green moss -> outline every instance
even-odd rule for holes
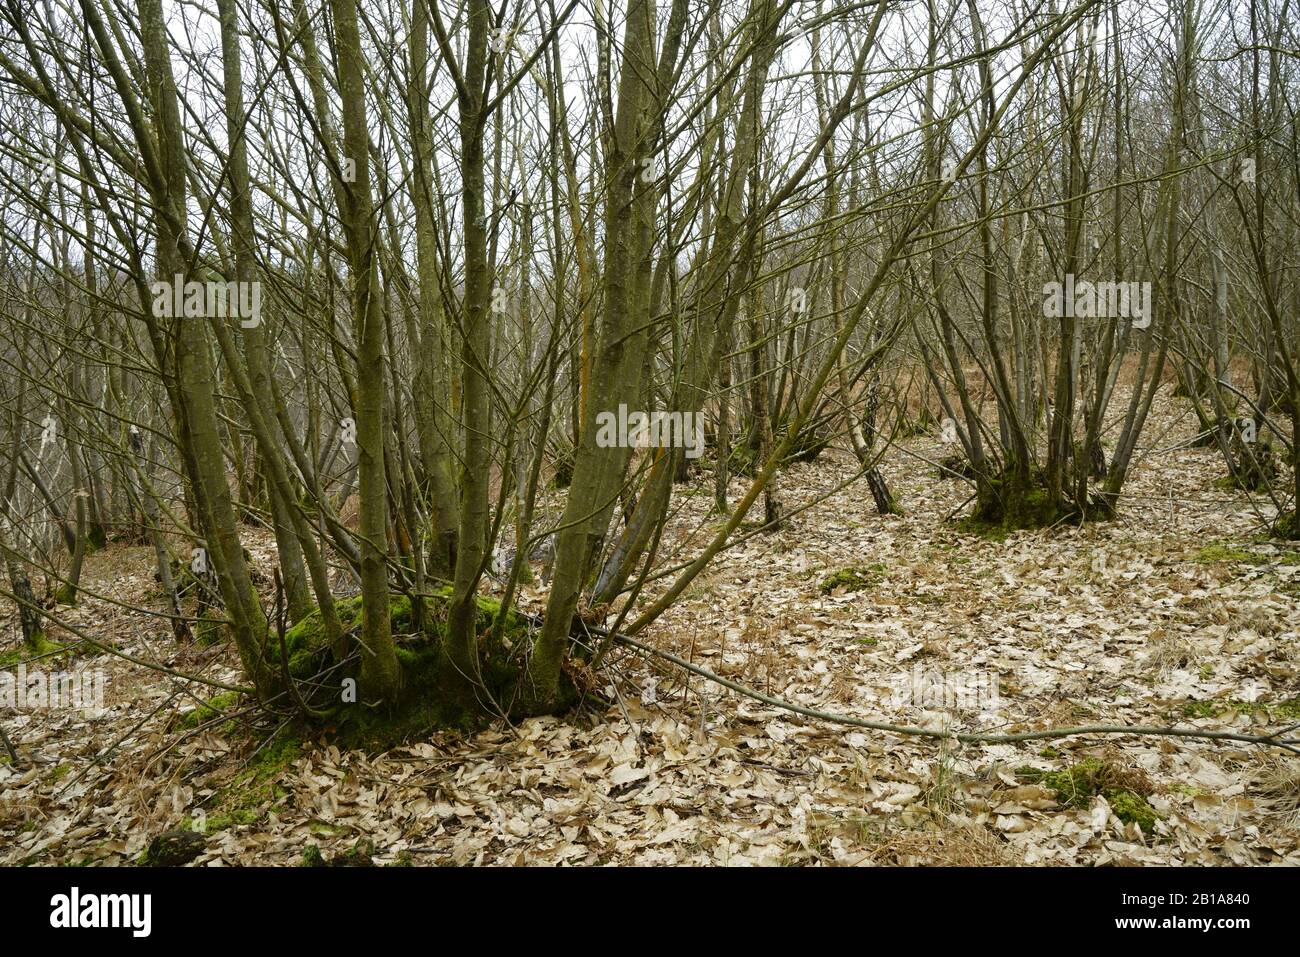
[[[142,866],[159,867],[175,867],[187,864],[202,853],[205,843],[202,836],[191,830],[178,830],[167,832],[152,839],[138,860]]]
[[[1019,777],[1032,783],[1038,783],[1054,791],[1061,803],[1073,806],[1086,806],[1098,791],[1098,780],[1102,770],[1102,762],[1094,758],[1090,758],[1059,771],[1045,771],[1027,766],[1018,769],[1017,773]]]
[[[317,607],[287,630],[285,636],[285,645],[288,652],[290,673],[300,680],[314,676],[320,669],[316,665],[327,650],[323,621],[320,611]],[[394,636],[410,635],[413,629],[410,598],[394,592],[390,598],[390,624]],[[362,596],[358,595],[335,602],[335,609],[344,632],[361,627],[363,612]],[[272,656],[272,661],[278,665],[278,639],[273,634],[269,636],[268,654]],[[450,589],[444,589],[435,596],[444,600]]]
[[[1240,472],[1223,476],[1211,482],[1214,488],[1228,491],[1258,491],[1265,483],[1261,482],[1258,476],[1248,472]]]
[[[266,818],[266,810],[253,807],[240,807],[209,816],[205,820],[204,834],[212,834],[238,826],[253,826],[261,823]]]
[[[1112,810],[1119,819],[1126,823],[1135,823],[1146,833],[1152,833],[1159,815],[1146,799],[1131,790],[1126,789],[1108,790],[1105,795]]]
[[[197,626],[195,630],[195,639],[201,646],[210,646],[224,642],[229,634],[225,622],[217,619],[202,618],[197,621]]]
[[[317,845],[310,845],[304,850],[301,860],[301,867],[373,867],[373,856],[376,848],[370,839],[362,839],[354,846],[328,859],[324,857]]]
[[[39,656],[51,656],[66,650],[65,647],[48,639],[43,631],[35,634],[31,643],[23,645],[11,651],[0,653],[0,668],[10,668]]]
[[[964,533],[992,542],[1002,542],[1015,530],[997,522],[984,521],[976,516],[968,516],[953,523],[955,528]]]
[[[327,822],[313,820],[308,823],[308,829],[314,835],[324,837],[335,837],[346,834],[352,829],[342,825],[331,824]]]
[[[1209,718],[1229,714],[1261,716],[1267,721],[1293,721],[1300,720],[1300,698],[1271,702],[1254,701],[1250,702],[1233,699],[1224,699],[1193,701],[1186,702],[1182,707],[1182,712],[1186,717],[1201,718]]]
[[[887,569],[883,563],[876,563],[870,566],[848,566],[839,570],[822,580],[819,587],[822,594],[830,594],[838,590],[842,592],[854,592],[868,588],[880,581]]]
[[[1276,478],[1276,465],[1273,461],[1271,454],[1266,451],[1258,466],[1253,467],[1247,462],[1234,474],[1225,475],[1213,481],[1213,487],[1228,491],[1242,491],[1255,492],[1272,487]]]
[[[331,861],[331,866],[373,866],[372,858],[376,850],[373,842],[364,838],[353,847],[346,850]]]
[[[230,783],[210,799],[211,809],[204,815],[202,833],[211,834],[237,826],[256,826],[265,820],[270,809],[284,801],[291,793],[278,783],[281,776],[302,753],[301,743],[289,733],[283,733],[257,751]],[[188,829],[197,830],[191,819],[185,825]]]
[[[1010,468],[998,475],[977,477],[976,507],[974,514],[959,523],[959,527],[968,532],[992,539],[1002,538],[1010,531],[1049,527],[1063,520],[1075,520],[1079,518],[1066,503],[1056,500],[1048,490],[1045,477],[1041,470],[1033,469],[1026,472]],[[1106,517],[1106,510],[1099,506],[1094,518]]]
[[[493,635],[493,626],[502,610],[499,600],[478,596],[475,631],[479,638],[480,688],[475,688],[450,662],[444,650],[450,589],[444,588],[424,598],[423,627],[418,627],[408,596],[393,593],[390,600],[390,618],[403,684],[401,697],[380,711],[343,698],[343,681],[359,678],[355,660],[332,672],[325,686],[315,680],[332,662],[332,649],[328,649],[319,612],[313,611],[287,631],[285,638],[291,673],[312,706],[329,714],[325,731],[338,735],[343,745],[358,747],[389,747],[435,727],[474,730],[503,711],[520,718],[541,705],[529,699],[527,687],[521,687],[522,666],[532,643],[529,622],[512,609],[507,612],[500,641]],[[363,608],[360,595],[336,604],[344,629],[360,628]],[[558,702],[546,703],[549,711],[571,706],[579,696],[566,678]]]
[[[33,642],[29,647],[29,652],[39,655],[50,655],[67,650],[64,646],[49,639],[44,631],[40,631],[33,638]]]
[[[1214,542],[1203,547],[1194,555],[1193,560],[1202,563],[1237,563],[1253,561],[1258,561],[1260,557],[1253,553],[1242,549],[1229,546],[1221,542]]]
[[[322,867],[327,866],[318,845],[308,845],[303,851],[301,859],[301,866],[306,867]]]
[[[224,717],[228,711],[236,710],[240,696],[238,692],[223,692],[212,697],[202,703],[195,709],[180,716],[175,724],[177,730],[193,730],[213,720]]]
[[[1032,487],[1027,489],[1021,497],[1012,500],[1008,505],[1003,524],[1013,528],[1032,528],[1045,526],[1054,523],[1062,510],[1052,499],[1048,491],[1044,488]]]
[[[289,735],[281,735],[260,749],[247,763],[236,780],[242,783],[260,784],[284,770],[302,755],[302,746],[299,740]]]
[[[1279,514],[1272,527],[1272,534],[1275,538],[1287,540],[1300,540],[1300,521],[1297,510],[1291,512]]]
[[[1060,771],[1046,771],[1026,766],[1018,769],[1017,774],[1022,780],[1040,784],[1055,792],[1058,801],[1069,807],[1088,807],[1097,793],[1103,795],[1118,818],[1126,823],[1136,822],[1145,831],[1150,832],[1159,816],[1144,796],[1152,789],[1143,772],[1126,769],[1096,758],[1087,758]]]

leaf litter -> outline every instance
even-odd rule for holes
[[[194,866],[301,863],[312,848],[333,859],[363,844],[374,864],[978,865],[983,864],[1300,864],[1300,761],[1238,743],[1132,736],[977,746],[814,723],[620,647],[602,676],[610,704],[465,735],[439,732],[381,754],[343,751],[325,742],[257,751],[237,719],[181,730],[174,715],[197,707],[198,688],[111,656],[78,657],[108,675],[105,712],[25,711],[0,715],[26,764],[0,764],[0,863],[129,865],[159,832],[200,829],[208,839]],[[1300,555],[1260,536],[1268,500],[1215,488],[1223,466],[1213,451],[1188,448],[1142,460],[1116,521],[986,539],[942,521],[969,493],[908,456],[889,456],[882,469],[907,515],[878,517],[855,485],[790,518],[785,528],[727,549],[640,639],[718,673],[799,705],[893,723],[961,730],[1014,731],[1084,723],[1168,725],[1268,733],[1299,721]],[[214,680],[239,683],[237,660],[229,647],[175,646],[164,620],[90,597],[62,617],[124,651]],[[156,598],[148,548],[115,546],[87,559],[85,585],[124,604],[150,605]],[[1129,819],[1116,787],[1068,800],[1051,786],[1074,768],[1105,765],[1144,783],[1148,827]],[[852,456],[833,448],[815,462],[790,466],[777,480],[783,500],[800,503],[829,492],[856,468]],[[664,538],[672,558],[692,554],[717,528],[703,474]],[[255,561],[269,569],[273,542],[249,541]],[[4,652],[18,647],[13,609],[7,609]],[[545,592],[524,587],[522,603],[539,611]],[[906,443],[934,458],[936,441],[923,435]],[[1158,416],[1188,433],[1175,411],[1162,405]]]

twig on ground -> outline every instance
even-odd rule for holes
[[[587,630],[607,637],[620,644],[666,660],[699,676],[728,688],[742,695],[775,707],[825,722],[895,734],[979,744],[1017,743],[1085,735],[1140,735],[1177,737],[1205,740],[1223,740],[1275,747],[1300,755],[1300,739],[1285,739],[1278,737],[1286,730],[1270,735],[1254,735],[1225,731],[1133,725],[1093,725],[1011,733],[957,732],[880,722],[804,707],[757,690],[718,675],[668,652],[654,648],[628,636],[607,631],[596,626],[586,625]]]

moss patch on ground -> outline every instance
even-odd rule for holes
[[[291,793],[278,782],[283,774],[302,753],[301,742],[286,732],[259,749],[230,783],[215,794],[201,814],[193,814],[184,824],[183,828],[204,834],[213,834],[233,827],[259,825],[265,820],[270,810],[284,801]]]
[[[53,656],[68,650],[64,646],[52,641],[45,636],[44,632],[40,632],[35,637],[35,641],[33,646],[22,645],[10,651],[0,653],[0,668],[11,668],[38,657]]]
[[[1300,698],[1271,702],[1249,702],[1233,699],[1225,699],[1190,701],[1182,705],[1183,716],[1197,718],[1210,718],[1228,714],[1261,716],[1267,721],[1300,721]]]
[[[886,572],[886,567],[882,562],[867,566],[848,566],[833,573],[821,581],[819,588],[822,594],[830,594],[834,592],[849,593],[867,589],[880,581]]]
[[[1199,549],[1193,557],[1194,561],[1202,563],[1237,563],[1258,561],[1262,560],[1261,556],[1249,551],[1220,542],[1213,542]]]
[[[202,853],[205,843],[202,836],[196,832],[188,830],[173,830],[153,838],[137,860],[140,865],[150,867],[178,867],[187,864]]]
[[[240,694],[236,692],[223,692],[209,698],[193,710],[181,715],[174,724],[176,730],[193,730],[212,721],[225,717],[228,712],[238,710]]]
[[[1144,797],[1131,790],[1112,790],[1105,792],[1107,800],[1116,816],[1123,822],[1137,824],[1144,833],[1152,833],[1159,815]]]
[[[376,849],[372,840],[362,838],[353,846],[328,858],[324,856],[317,845],[308,845],[304,850],[301,860],[301,867],[369,867],[376,866],[373,861]],[[411,854],[407,850],[391,866],[411,866],[413,862]]]
[[[1187,559],[1197,563],[1211,565],[1235,565],[1248,564],[1257,566],[1274,565],[1289,566],[1300,565],[1300,552],[1280,548],[1275,555],[1271,552],[1278,547],[1263,537],[1257,541],[1268,551],[1264,552],[1253,551],[1240,545],[1224,541],[1215,541],[1208,543],[1193,553],[1186,554]]]
[[[1062,770],[1046,771],[1026,766],[1017,770],[1018,777],[1030,783],[1036,783],[1053,790],[1061,804],[1073,807],[1088,807],[1095,795],[1100,794],[1105,797],[1116,816],[1125,823],[1136,823],[1145,833],[1151,833],[1159,815],[1145,798],[1154,790],[1145,773],[1139,770],[1126,768],[1098,758],[1087,758]]]

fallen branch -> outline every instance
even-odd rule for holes
[[[37,609],[52,623],[74,635],[86,644],[104,653],[112,655],[154,671],[174,677],[220,689],[251,695],[256,695],[254,689],[184,673],[157,663],[148,661],[90,637],[84,630],[53,614],[49,611],[0,587],[0,597],[8,598],[21,607]]]
[[[1275,747],[1300,755],[1300,739],[1278,737],[1289,729],[1284,729],[1272,735],[1253,735],[1236,732],[1136,725],[1092,725],[1010,733],[961,732],[886,723],[804,707],[725,678],[663,650],[654,648],[628,636],[591,625],[581,625],[584,630],[622,645],[666,660],[694,674],[760,702],[813,719],[830,723],[902,735],[953,740],[964,743],[983,744],[1017,743],[1085,735],[1138,735],[1174,737],[1207,740],[1224,740]]]

